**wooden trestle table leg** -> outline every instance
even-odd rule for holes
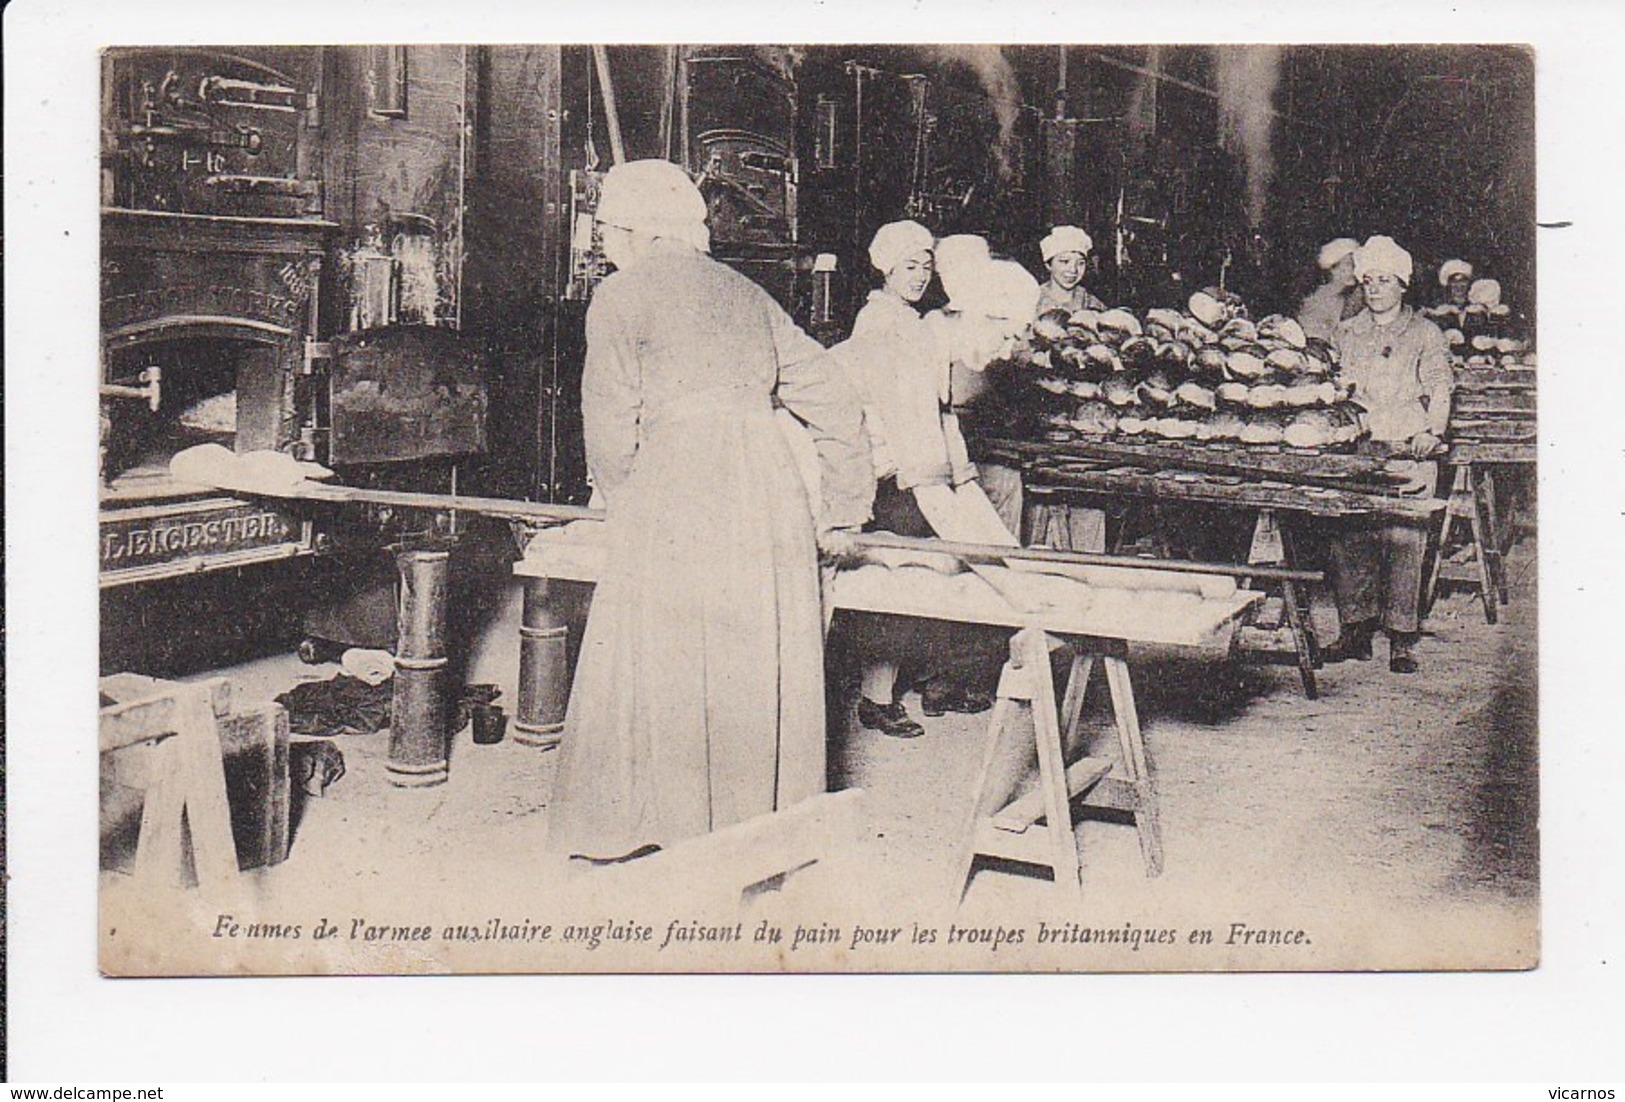
[[[1487,623],[1494,624],[1498,621],[1498,601],[1492,530],[1485,506],[1484,484],[1476,465],[1466,467],[1470,500],[1470,519],[1472,535],[1475,546],[1481,599]]]
[[[1078,799],[1086,806],[1127,811],[1133,815],[1148,876],[1160,874],[1163,864],[1160,818],[1150,762],[1140,730],[1127,663],[1127,644],[1117,640],[1079,639],[1062,703],[1058,709],[1050,673],[1048,635],[1031,627],[1018,632],[1011,642],[1011,654],[1002,674],[961,857],[956,892],[961,901],[967,891],[979,856],[997,857],[1051,868],[1056,886],[1070,898],[1081,892],[1081,871],[1071,806]],[[1105,667],[1122,759],[1122,778],[1107,777],[1114,763],[1083,753],[1082,712],[1088,680],[1097,659]],[[1005,766],[1021,748],[1017,726],[1024,711],[1031,716],[1038,783],[1012,800]],[[1031,831],[1041,817],[1045,823],[1043,832]]]

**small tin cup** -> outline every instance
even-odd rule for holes
[[[494,704],[474,704],[471,709],[473,728],[473,743],[487,745],[500,743],[504,739],[507,717],[502,708]]]

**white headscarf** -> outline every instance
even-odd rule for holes
[[[1390,236],[1373,235],[1354,252],[1355,272],[1360,279],[1369,274],[1388,274],[1396,276],[1408,285],[1413,274],[1413,261],[1410,253],[1397,244]]]
[[[687,242],[699,251],[710,251],[709,232],[705,225],[708,209],[704,197],[682,168],[668,161],[657,159],[627,161],[612,167],[604,177],[596,217],[601,223],[655,236],[674,238]]]
[[[883,274],[888,273],[901,262],[923,251],[931,251],[935,242],[931,232],[922,225],[912,220],[902,220],[883,225],[876,233],[869,247],[869,255],[873,266]]]
[[[1498,281],[1493,279],[1479,279],[1472,284],[1468,293],[1468,298],[1470,303],[1491,308],[1501,305],[1501,287]]]
[[[1441,286],[1446,286],[1452,277],[1459,275],[1470,279],[1474,273],[1473,265],[1461,259],[1452,259],[1445,262],[1440,268],[1438,274],[1438,281]]]
[[[1317,261],[1318,265],[1322,270],[1329,271],[1336,266],[1346,257],[1353,253],[1360,247],[1359,242],[1351,238],[1344,237],[1331,240],[1322,246],[1318,254]]]
[[[1046,264],[1056,256],[1068,252],[1077,252],[1086,256],[1092,249],[1092,238],[1083,230],[1075,226],[1064,225],[1055,227],[1039,244],[1043,260]]]
[[[962,308],[966,313],[1004,320],[1026,322],[1035,317],[1041,287],[1027,269],[1015,261],[999,260],[986,262],[973,273],[971,286]]]
[[[964,297],[972,293],[971,282],[980,268],[990,260],[989,246],[984,238],[969,234],[956,234],[944,238],[937,243],[935,250],[936,272],[949,299],[949,308],[961,311]]]

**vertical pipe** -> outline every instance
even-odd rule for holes
[[[567,623],[549,592],[549,581],[543,577],[526,580],[520,637],[520,662],[517,713],[514,723],[514,742],[546,749],[558,744],[563,727],[570,686],[570,675],[567,652]]]
[[[614,89],[608,63],[607,48],[602,45],[595,45],[591,48],[602,91],[602,95],[611,144],[613,164],[623,163],[626,159]]]
[[[663,48],[662,65],[662,101],[660,121],[660,138],[662,157],[667,160],[672,159],[673,145],[672,139],[674,120],[677,62],[677,46],[671,45]]]
[[[389,754],[385,769],[391,783],[398,787],[428,787],[448,780],[449,717],[445,642],[450,553],[444,550],[406,549],[397,554],[397,567],[400,574],[396,668],[393,683]]]
[[[1058,47],[1058,74],[1055,103],[1055,119],[1059,121],[1067,117],[1068,101],[1068,60],[1067,47],[1063,44]]]

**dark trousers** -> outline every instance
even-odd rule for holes
[[[1326,541],[1327,573],[1343,625],[1381,620],[1379,625],[1390,633],[1415,633],[1419,631],[1424,569],[1430,536],[1427,524],[1353,520],[1335,526]],[[1429,497],[1437,492],[1437,465],[1431,465],[1429,482],[1419,493]]]
[[[1421,525],[1356,523],[1344,527],[1327,541],[1328,574],[1342,623],[1351,624],[1380,620],[1381,626],[1389,632],[1410,633],[1418,632],[1424,563],[1428,539],[1427,529]]]
[[[923,691],[948,692],[955,688],[993,693],[1008,650],[1009,631],[994,626],[957,624],[937,620],[885,615],[872,616],[855,643],[862,656],[898,661],[900,669],[897,696],[911,683]],[[872,520],[866,529],[919,538],[932,538],[935,534],[910,492],[899,487],[893,477],[877,483]]]

